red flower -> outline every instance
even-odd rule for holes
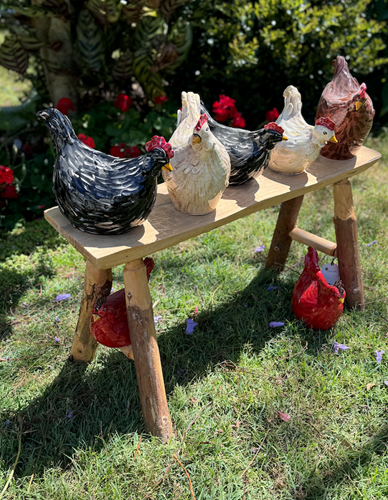
[[[273,109],[266,112],[266,120],[269,122],[275,122],[278,117],[279,117],[279,113],[277,109],[274,107]]]
[[[135,158],[141,155],[142,153],[140,149],[136,146],[132,147],[129,147],[125,148],[125,153],[126,157]]]
[[[31,158],[33,154],[33,149],[32,145],[28,144],[24,144],[22,148],[22,150],[27,158]]]
[[[237,112],[236,112],[231,123],[231,126],[234,127],[241,128],[245,128],[246,124],[244,118],[243,119],[241,113]]]
[[[123,112],[127,112],[132,104],[133,104],[132,98],[127,95],[123,93],[119,93],[115,98],[114,102],[114,106]]]
[[[15,186],[11,185],[7,185],[5,189],[1,194],[1,197],[5,199],[13,199],[18,198],[18,194],[16,192]]]
[[[93,138],[82,133],[78,135],[78,139],[83,143],[93,149],[95,148],[95,144]]]
[[[68,98],[66,96],[65,98],[61,98],[58,102],[56,108],[63,114],[67,116],[69,110],[74,111],[75,111],[74,103]]]
[[[235,100],[229,97],[224,95],[219,95],[219,101],[215,101],[213,104],[213,110],[215,117],[218,121],[225,121],[229,118],[233,118],[237,111],[235,104]]]
[[[116,157],[123,158],[135,158],[141,155],[142,153],[140,149],[137,146],[131,147],[128,146],[123,142],[118,145],[115,145],[111,147],[110,152],[111,155]]]
[[[168,101],[169,98],[167,96],[159,95],[154,98],[155,105],[156,104],[162,104]]]
[[[124,158],[125,156],[125,143],[123,142],[119,145],[115,145],[110,148],[110,155],[121,158]]]
[[[0,165],[0,185],[4,183],[9,184],[11,184],[12,183],[14,179],[14,175],[12,169],[9,168],[2,165]]]

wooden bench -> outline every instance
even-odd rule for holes
[[[122,236],[97,236],[82,232],[73,227],[56,207],[45,211],[45,219],[87,259],[83,297],[71,353],[74,360],[89,362],[94,356],[97,344],[89,332],[89,323],[93,304],[100,296],[107,295],[111,288],[113,267],[125,263],[124,276],[129,327],[143,413],[147,425],[151,433],[166,442],[173,432],[167,403],[154,323],[152,304],[143,257],[172,246],[240,218],[278,204],[282,203],[267,260],[267,266],[279,271],[283,269],[292,240],[311,246],[330,255],[338,257],[340,273],[347,295],[347,306],[364,309],[364,300],[359,258],[356,217],[354,212],[351,187],[348,178],[364,171],[376,163],[382,155],[363,146],[356,158],[344,161],[332,161],[321,156],[309,167],[309,172],[294,176],[284,176],[267,169],[261,177],[244,185],[227,188],[215,212],[204,216],[190,216],[182,214],[174,209],[164,184],[159,185],[156,204],[146,223]],[[334,184],[334,220],[336,232],[336,244],[302,230],[296,227],[298,213],[302,203],[304,194]]]

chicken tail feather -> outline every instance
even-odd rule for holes
[[[285,89],[283,93],[284,101],[284,108],[281,116],[283,120],[287,120],[291,119],[296,115],[301,113],[302,103],[301,99],[301,95],[295,86],[290,85]]]

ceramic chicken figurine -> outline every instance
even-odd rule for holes
[[[133,354],[128,325],[126,304],[125,295],[125,289],[122,289],[106,297],[100,297],[93,306],[90,322],[90,334],[101,344],[107,347],[114,348],[119,348],[129,359],[133,359]],[[146,268],[147,276],[148,280],[154,267],[154,260],[148,257],[144,261]]]
[[[174,207],[181,212],[191,215],[204,215],[213,211],[216,207],[228,183],[230,172],[230,160],[225,148],[212,133],[208,125],[208,117],[203,113],[191,131],[190,135],[184,146],[176,148],[174,157],[172,161],[172,172],[163,172],[163,177],[166,183]],[[176,136],[186,136],[187,117],[180,124],[171,139],[173,144],[177,143]],[[180,126],[184,128],[180,135]]]
[[[287,139],[282,128],[272,122],[267,124],[264,128],[256,131],[249,131],[225,126],[220,124],[213,119],[201,102],[201,113],[205,113],[208,117],[208,121],[210,129],[213,134],[222,144],[226,149],[229,155],[231,163],[231,172],[229,180],[229,185],[239,185],[259,176],[268,165],[270,151],[274,148],[275,144]]]
[[[346,294],[342,287],[342,284],[337,282],[335,285],[329,285],[323,275],[318,265],[318,255],[315,249],[309,247],[308,252],[305,258],[305,266],[301,275],[295,285],[292,296],[292,309],[297,319],[301,320],[309,327],[316,330],[320,329],[325,330],[329,329],[337,322],[343,311],[343,305]]]
[[[366,92],[366,87],[365,83],[359,84],[357,80],[351,75],[345,58],[340,55],[333,61],[334,69],[334,75],[332,80],[325,88],[318,104],[316,118],[327,117],[332,119],[336,126],[336,136],[338,140],[338,144],[328,144],[322,149],[321,154],[328,158],[336,160],[344,160],[349,159],[356,155],[367,137],[372,126],[375,113],[371,99]]]
[[[92,149],[81,142],[77,137],[69,119],[53,107],[36,113],[39,120],[43,120],[50,132],[56,151],[57,157],[54,164],[53,181],[53,191],[60,210],[76,228],[89,233],[109,235],[127,233],[131,228],[143,224],[150,213],[156,200],[157,177],[162,168],[171,169],[169,161],[174,155],[172,148],[162,137],[155,136],[146,146],[147,154],[137,158],[125,159],[117,158]]]
[[[285,174],[292,175],[301,173],[307,169],[313,161],[317,158],[322,147],[329,141],[336,142],[334,130],[334,123],[328,118],[322,118],[316,121],[315,126],[309,125],[304,119],[301,112],[302,105],[301,96],[297,89],[293,86],[288,86],[283,93],[284,101],[284,108],[276,123],[285,130],[284,132],[288,138],[288,142],[276,144],[270,155],[269,167],[273,170]]]

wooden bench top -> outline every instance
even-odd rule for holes
[[[172,205],[165,184],[159,185],[156,204],[148,219],[143,226],[135,228],[126,234],[117,236],[104,236],[88,234],[73,227],[67,219],[62,215],[57,207],[46,210],[44,214],[47,221],[88,260],[100,269],[107,269],[151,254],[174,245],[240,218],[307,193],[333,184],[341,180],[358,174],[369,168],[381,158],[381,154],[363,146],[355,158],[343,161],[330,160],[321,156],[309,167],[309,172],[294,176],[282,175],[267,168],[262,176],[241,186],[232,186],[227,188],[215,211],[205,216],[191,216],[180,213]]]

